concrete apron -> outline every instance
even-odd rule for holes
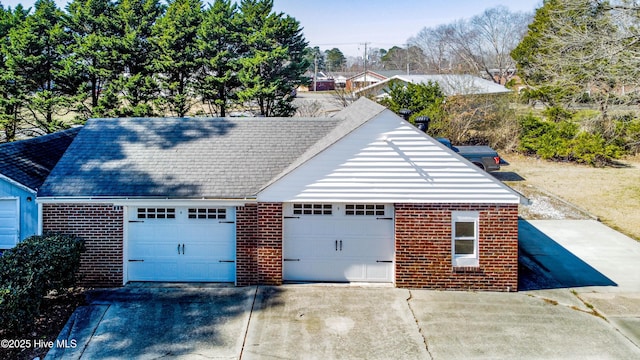
[[[105,290],[93,293],[89,298],[90,305],[77,310],[58,339],[77,340],[76,348],[54,349],[46,356],[50,359],[149,359],[153,358],[294,359],[464,359],[615,358],[640,358],[640,350],[605,320],[573,305],[557,303],[523,293],[492,293],[450,292],[341,285],[288,285],[277,287],[248,287],[244,288],[197,286],[191,284],[178,287],[166,285]]]
[[[96,290],[88,295],[89,305],[77,309],[67,323],[58,338],[70,344],[75,341],[76,347],[54,348],[47,354],[47,359],[152,359],[165,357],[174,358],[239,358],[252,306],[255,296],[256,287],[236,288],[224,285],[175,284],[147,284],[141,283],[115,289]]]
[[[524,285],[532,285],[532,289],[524,289],[529,295],[567,305],[604,318],[616,330],[640,347],[640,243],[596,221],[590,220],[536,220],[538,221],[520,221],[520,239],[521,265],[537,269],[539,277]]]

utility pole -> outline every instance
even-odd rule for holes
[[[366,87],[367,79],[367,50],[368,42],[365,42],[364,45],[364,74],[363,87]]]
[[[317,72],[318,62],[317,53],[314,57],[314,70],[313,87],[313,91],[316,92],[317,92]]]

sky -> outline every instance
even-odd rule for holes
[[[514,12],[519,11],[532,12],[542,4],[542,0],[274,0],[274,10],[290,15],[298,20],[303,28],[304,35],[311,47],[318,46],[323,50],[338,48],[347,56],[364,56],[365,42],[368,48],[377,48],[388,49],[394,46],[405,46],[409,38],[416,35],[425,27],[432,27],[481,14],[484,10],[502,5]],[[25,7],[31,7],[36,0],[0,0],[2,6],[14,8],[19,2]],[[65,8],[68,0],[55,0],[60,8]],[[203,0],[206,4],[209,0]]]

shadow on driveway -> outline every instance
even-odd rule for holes
[[[239,358],[241,352],[245,333],[256,291],[255,287],[236,288],[224,285],[212,286],[174,286],[163,284],[152,286],[138,286],[134,285],[121,288],[96,290],[88,295],[88,306],[77,309],[58,338],[76,346],[65,348],[54,348],[47,355],[47,359],[92,359],[107,358],[120,359],[198,356],[205,357]]]
[[[519,291],[598,286],[618,286],[615,282],[575,255],[538,229],[526,220],[519,220]],[[558,219],[558,223],[561,227],[562,221]]]

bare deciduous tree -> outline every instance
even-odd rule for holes
[[[528,51],[520,62],[527,80],[542,89],[551,89],[547,92],[555,94],[557,102],[567,106],[586,101],[596,103],[601,113],[602,121],[598,130],[606,132],[610,130],[607,121],[609,108],[612,103],[625,101],[626,92],[637,83],[637,79],[640,74],[640,7],[636,1],[628,0],[607,1],[599,0],[565,0],[545,2],[545,21],[537,31],[528,33],[529,38],[524,49]]]
[[[469,19],[463,19],[433,28],[424,28],[416,37],[409,39],[411,43],[421,48],[425,55],[431,71],[436,73],[457,72],[463,72],[481,74],[497,83],[507,83],[514,75],[515,64],[509,53],[518,45],[526,32],[527,26],[531,19],[531,14],[520,12],[510,12],[506,7],[500,6],[487,10],[482,14]]]

